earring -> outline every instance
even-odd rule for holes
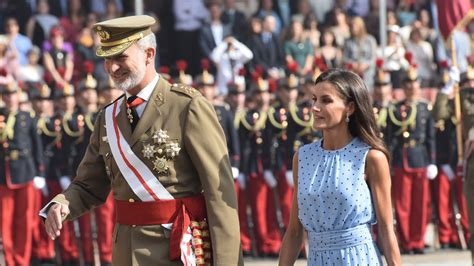
[[[345,120],[347,124],[348,122],[349,124],[350,120],[349,116],[347,113],[346,118]]]

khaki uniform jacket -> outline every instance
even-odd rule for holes
[[[138,157],[155,173],[159,180],[175,199],[203,193],[205,200],[210,231],[214,265],[238,265],[243,264],[241,253],[236,198],[225,138],[212,105],[208,103],[200,93],[193,88],[175,84],[171,85],[161,76],[133,133],[127,117],[125,104],[126,100],[122,101],[117,119],[118,126],[127,142]],[[77,172],[77,176],[67,190],[55,197],[53,201],[68,204],[71,212],[67,219],[72,220],[89,210],[103,203],[112,189],[114,198],[118,200],[139,200],[122,175],[113,157],[106,138],[105,113],[103,109],[98,115],[88,148]],[[181,261],[168,261],[169,241],[160,225],[142,226],[116,225],[113,234],[113,265],[182,265]],[[178,143],[181,149],[176,157],[167,161],[169,169],[168,174],[158,174],[153,168],[153,160],[145,158],[142,151],[145,144],[153,144],[152,134],[160,129],[166,130],[170,140]]]

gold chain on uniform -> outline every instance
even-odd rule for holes
[[[289,108],[289,109],[291,116],[296,123],[301,126],[306,128],[308,127],[312,127],[314,121],[313,121],[314,119],[311,112],[309,114],[310,118],[309,121],[305,121],[299,118],[296,112],[298,111],[298,107],[295,105],[291,105]]]
[[[254,132],[258,131],[263,128],[265,127],[265,123],[267,118],[267,113],[265,112],[258,112],[260,116],[261,117],[257,120],[253,126],[249,124],[249,123],[246,118],[242,119],[241,118],[242,125],[248,130]]]
[[[287,120],[280,123],[275,119],[274,114],[276,111],[274,107],[270,107],[268,117],[271,124],[276,128],[283,130],[287,128],[288,126]],[[285,122],[287,123],[284,123]]]
[[[6,122],[5,127],[1,132],[1,141],[3,142],[7,140],[7,138],[9,139],[13,139],[14,135],[14,126],[16,122],[16,116],[17,112],[10,112],[10,114],[9,114]]]
[[[71,129],[68,124],[68,122],[72,117],[71,113],[65,113],[63,117],[63,128],[66,134],[72,137],[77,137],[81,136],[83,132],[82,131],[80,127],[79,128],[76,132],[72,130]]]
[[[415,102],[411,104],[410,109],[411,107],[410,116],[405,120],[399,120],[396,118],[394,112],[395,108],[394,104],[389,107],[388,114],[391,120],[396,126],[400,127],[400,130],[395,133],[396,135],[401,134],[401,132],[406,130],[408,126],[410,126],[414,127],[415,125],[415,120],[417,113],[417,111],[416,102]]]
[[[85,119],[85,123],[91,132],[94,128],[94,124],[92,120],[93,113],[89,113],[85,116],[84,121]]]
[[[46,123],[45,118],[41,117],[38,121],[37,126],[40,130],[39,134],[40,133],[41,133],[49,137],[57,137],[58,133],[59,132],[49,130],[47,127]]]
[[[243,117],[244,118],[246,114],[247,113],[245,109],[243,109],[238,111],[237,111],[234,118],[234,126],[237,130],[239,127],[240,123]]]

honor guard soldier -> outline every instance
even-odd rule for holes
[[[241,171],[242,163],[242,157],[239,157],[239,174],[235,183],[234,183],[238,201],[238,210],[240,229],[240,233],[243,255],[248,256],[252,254],[252,240],[250,235],[247,211],[248,201],[246,181],[246,175]],[[238,132],[241,122],[240,120],[246,116],[247,111],[245,105],[246,98],[245,89],[245,80],[243,76],[236,76],[233,82],[227,85],[229,91],[226,100],[230,106],[230,110],[234,118],[233,123],[234,128]],[[240,140],[238,135],[239,153],[240,155]]]
[[[98,95],[96,89],[98,84],[92,75],[92,69],[90,69],[84,79],[79,82],[77,100],[79,109],[78,114],[83,116],[83,130],[82,137],[76,143],[75,148],[76,152],[72,158],[72,163],[73,173],[75,173],[80,163],[86,152],[87,147],[94,128],[94,124],[98,113]],[[95,224],[97,229],[97,243],[101,265],[111,265],[112,257],[112,252],[111,248],[112,244],[113,220],[113,197],[109,195],[105,204],[99,207],[94,209]],[[93,265],[94,259],[93,237],[91,215],[87,213],[79,217],[80,238],[82,246],[82,254],[85,265]]]
[[[420,84],[415,66],[411,66],[403,81],[403,87],[406,98],[388,108],[388,118],[386,133],[392,156],[392,166],[394,170],[392,191],[393,195],[400,244],[403,252],[407,253],[412,252],[419,254],[424,253],[424,238],[426,229],[428,213],[429,190],[428,179],[433,179],[437,173],[437,168],[435,164],[435,153],[434,124],[431,114],[431,105],[420,98]]]
[[[376,61],[377,71],[375,77],[374,83],[373,98],[373,109],[375,116],[377,125],[380,129],[382,135],[387,126],[388,110],[390,106],[395,103],[392,100],[392,85],[390,77],[390,73],[386,72],[383,68],[384,63],[382,59],[378,58]]]
[[[462,117],[461,121],[462,129],[462,139],[464,146],[463,162],[458,163],[457,175],[463,176],[463,186],[467,207],[469,226],[470,224],[470,232],[473,232],[474,228],[474,158],[473,154],[474,148],[474,69],[472,64],[472,60],[468,60],[469,64],[466,72],[464,72],[459,79],[459,70],[452,68],[449,72],[450,82],[446,85],[443,88],[437,96],[438,108],[437,113],[442,117],[452,117],[454,114],[454,110],[453,106],[450,102],[454,92],[454,83],[460,80],[460,89],[461,111]],[[473,238],[471,237],[469,242],[469,246],[474,257],[474,251]],[[462,219],[460,223],[464,223]]]
[[[299,80],[295,74],[296,68],[293,70],[289,70],[289,75],[280,79],[278,83],[277,99],[276,103],[271,106],[268,111],[268,117],[265,129],[265,138],[269,140],[269,145],[265,147],[270,148],[270,165],[272,173],[277,178],[277,184],[279,200],[279,205],[281,210],[283,226],[287,228],[289,221],[292,204],[293,194],[293,182],[292,167],[293,149],[292,145],[294,140],[289,138],[288,125],[290,114],[289,110],[295,105],[298,94]],[[294,136],[296,134],[290,134]]]
[[[7,266],[22,265],[29,265],[31,254],[34,219],[34,210],[35,190],[33,183],[35,177],[44,178],[44,167],[42,157],[42,145],[41,138],[37,133],[36,122],[29,112],[19,110],[19,97],[17,83],[0,84],[0,89],[5,107],[0,110],[0,181],[0,230],[2,237],[4,258]]]
[[[72,163],[74,158],[77,153],[77,143],[83,136],[83,116],[77,114],[76,109],[75,88],[69,83],[64,86],[58,85],[52,92],[55,105],[56,113],[54,117],[54,128],[60,135],[59,140],[54,151],[53,160],[53,172],[48,183],[50,194],[50,200],[57,194],[65,190],[69,185],[75,174]],[[70,265],[75,265],[79,263],[79,254],[75,227],[73,221],[67,221],[63,226],[62,235],[58,238],[59,248],[59,256],[63,264]]]
[[[240,250],[237,206],[230,163],[224,135],[212,105],[194,88],[180,84],[170,84],[157,73],[154,64],[156,53],[156,38],[150,28],[156,21],[150,16],[132,16],[109,20],[95,24],[94,29],[100,37],[101,44],[96,51],[97,56],[105,58],[105,69],[124,94],[99,112],[85,155],[70,186],[42,209],[41,215],[45,218],[46,231],[53,239],[63,233],[61,224],[65,220],[72,220],[106,201],[107,197],[112,189],[116,205],[116,223],[113,235],[112,265],[243,265]]]
[[[32,101],[32,106],[36,116],[37,124],[37,131],[41,138],[43,146],[42,154],[43,162],[45,166],[45,181],[38,188],[37,199],[35,213],[39,212],[42,206],[51,200],[50,188],[55,176],[55,160],[54,155],[60,147],[61,133],[61,129],[60,120],[54,118],[54,108],[51,96],[51,90],[46,83],[31,83],[29,89]],[[42,225],[43,223],[39,216],[35,223],[36,228],[33,237],[33,246],[32,255],[34,262],[40,265],[55,265],[55,251],[54,242],[48,236]]]
[[[313,129],[313,115],[311,110],[313,102],[310,89],[314,84],[314,79],[310,74],[302,78],[302,84],[298,92],[297,104],[290,106],[289,111],[288,129],[289,139],[292,140],[292,154],[294,154],[302,145],[311,143],[321,138],[321,133]]]
[[[259,73],[254,73],[254,83],[251,89],[251,98],[255,107],[248,110],[245,116],[241,118],[239,129],[239,137],[241,145],[241,171],[247,176],[246,185],[249,194],[253,220],[257,251],[260,256],[277,256],[281,243],[281,238],[276,214],[275,203],[275,198],[273,190],[276,186],[277,182],[270,168],[269,140],[265,138],[265,127],[267,122],[269,105],[270,103],[269,82],[261,77]]]
[[[456,124],[458,123],[454,114],[454,101],[446,96],[445,92],[451,89],[455,81],[449,78],[449,67],[447,61],[442,61],[440,64],[440,91],[437,95],[432,113],[436,129],[436,160],[439,171],[437,178],[433,181],[434,194],[438,219],[438,234],[440,244],[443,249],[451,247],[461,248],[461,237],[468,241],[470,237],[469,225],[467,215],[467,208],[466,203],[462,189],[463,185],[462,176],[456,174],[456,169],[458,162],[456,135]],[[461,232],[464,231],[464,235],[460,237],[456,220],[459,215],[461,216],[460,225],[462,227]],[[456,74],[455,80],[459,81],[459,73],[453,73]],[[457,206],[455,213],[454,206]]]

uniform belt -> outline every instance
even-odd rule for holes
[[[373,241],[372,236],[368,224],[364,224],[351,228],[347,229],[337,230],[322,232],[308,232],[309,244],[310,246],[315,247],[315,251],[321,251],[339,249],[345,248],[358,245],[372,243]]]
[[[146,202],[115,200],[116,204],[116,219],[117,223],[125,225],[156,225],[173,223],[171,231],[169,255],[171,260],[176,260],[180,259],[180,243],[185,231],[190,226],[194,228],[197,223],[201,229],[200,234],[204,237],[209,238],[208,227],[206,221],[206,207],[203,195],[200,194],[195,196],[170,200],[163,200],[150,202]],[[195,234],[193,228],[193,237]]]

